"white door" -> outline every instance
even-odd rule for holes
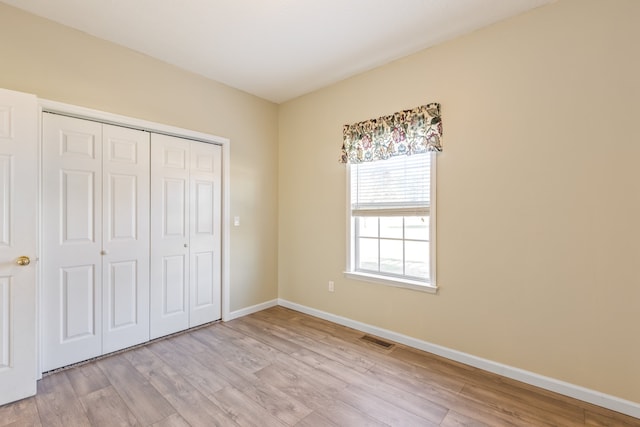
[[[45,113],[43,117],[43,210],[42,302],[43,328],[42,368],[46,371],[100,355],[102,351],[102,263],[101,254],[102,208],[102,125],[96,122]]]
[[[190,317],[189,326],[192,327],[216,320],[221,319],[221,218],[221,146],[210,144],[191,142],[190,180],[190,212],[190,241],[189,245],[190,271]]]
[[[152,134],[151,151],[151,313],[151,338],[155,338],[219,319],[221,315],[220,264],[221,164],[221,148],[217,146],[164,135]]]
[[[147,341],[149,337],[149,133],[80,119],[45,113],[43,117],[43,191],[44,195],[43,218],[43,369],[47,371]]]
[[[188,300],[189,296],[189,181],[190,141],[160,134],[152,134],[151,151],[151,277],[150,334],[152,339],[189,328]]]
[[[0,405],[34,395],[36,391],[36,275],[37,186],[37,134],[38,112],[36,96],[0,89]],[[30,263],[24,258],[21,266],[16,263],[20,257],[29,257]]]
[[[117,126],[103,125],[103,205],[102,248],[103,252],[102,279],[104,308],[103,317],[103,353],[107,353],[141,343],[149,340],[149,172],[149,133]]]

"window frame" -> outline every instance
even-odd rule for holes
[[[355,228],[355,221],[352,215],[351,202],[351,164],[346,164],[346,207],[347,231],[346,242],[347,266],[344,276],[351,279],[402,288],[410,289],[434,294],[438,291],[436,271],[436,210],[436,196],[437,156],[437,152],[430,152],[430,189],[429,224],[429,282],[424,282],[398,277],[356,271],[355,266],[355,262],[356,258],[355,253],[357,245]]]

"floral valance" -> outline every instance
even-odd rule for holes
[[[431,103],[413,109],[401,111],[394,114],[349,125],[343,126],[343,139],[341,163],[359,163],[386,159],[393,156],[417,154],[429,151],[442,151],[441,141],[442,133],[442,126],[439,103]]]

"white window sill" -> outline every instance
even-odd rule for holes
[[[428,293],[437,294],[438,290],[438,287],[433,285],[420,282],[402,279],[398,279],[359,272],[344,272],[344,277],[351,279],[385,285],[408,289]]]

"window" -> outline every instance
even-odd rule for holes
[[[435,291],[434,215],[435,185],[435,153],[427,152],[418,154],[398,156],[387,159],[349,165],[349,212],[350,224],[348,277],[367,280],[428,291]]]
[[[442,122],[439,103],[432,103],[381,117],[343,126],[343,140],[340,162],[348,165],[349,193],[349,246],[346,276],[352,278],[433,292],[437,291],[435,272],[435,177],[436,153],[442,151]]]

